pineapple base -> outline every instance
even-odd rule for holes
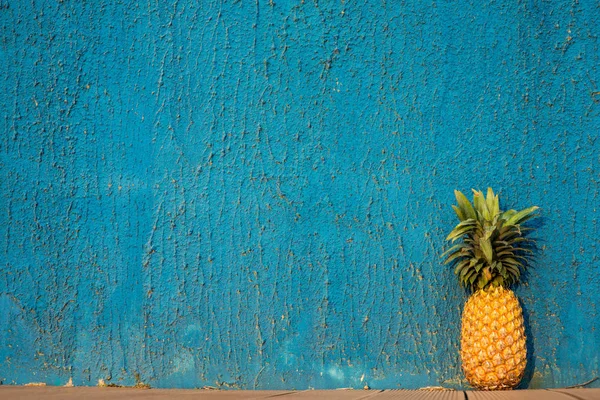
[[[523,314],[518,300],[512,290],[501,287],[497,287],[486,290],[479,290],[470,297],[465,305],[462,318],[461,339],[461,355],[463,370],[468,381],[475,388],[483,390],[506,390],[515,388],[521,380],[525,370],[527,353]]]

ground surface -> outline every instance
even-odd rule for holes
[[[265,399],[269,398],[302,399],[350,400],[367,399],[381,400],[388,399],[413,400],[480,400],[491,399],[498,400],[529,399],[552,400],[600,400],[600,389],[564,389],[509,391],[505,392],[445,391],[433,391],[421,390],[417,391],[391,390],[382,391],[372,390],[333,390],[323,391],[319,390],[299,391],[225,391],[203,390],[159,389],[103,388],[87,387],[73,388],[4,386],[0,388],[0,399],[6,400],[19,399],[59,399],[63,400],[122,399],[212,399],[216,400],[243,399]]]

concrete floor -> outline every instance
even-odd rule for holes
[[[600,400],[600,389],[568,389],[530,390],[495,392],[423,390],[410,391],[406,390],[328,390],[292,391],[239,391],[160,389],[77,387],[72,388],[58,387],[37,387],[9,386],[0,386],[0,399],[4,400],[23,399],[29,400],[38,399],[83,400],[110,399],[140,399],[163,400],[186,399],[226,400],[257,399],[291,400],[300,399],[349,400],[367,399],[378,400],[394,399],[401,400],[548,400]]]

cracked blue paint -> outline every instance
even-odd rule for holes
[[[598,207],[600,174],[598,8],[592,1],[518,2],[394,2],[238,1],[92,2],[0,0],[0,164],[1,168],[0,379],[5,385],[41,381],[53,384],[95,385],[99,379],[128,386],[139,380],[156,387],[293,388],[464,386],[458,360],[459,316],[465,297],[451,271],[439,264],[444,236],[453,224],[451,191],[494,186],[508,207],[542,206],[542,217],[537,224],[540,249],[526,284],[517,289],[527,313],[532,357],[524,387],[554,387],[580,383],[600,374]]]

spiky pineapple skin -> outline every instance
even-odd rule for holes
[[[527,355],[525,330],[522,309],[517,298],[512,290],[501,287],[484,290],[478,290],[470,297],[465,305],[462,318],[461,339],[461,355],[463,370],[468,381],[473,387],[483,390],[500,390],[512,389],[518,385],[524,375]]]

